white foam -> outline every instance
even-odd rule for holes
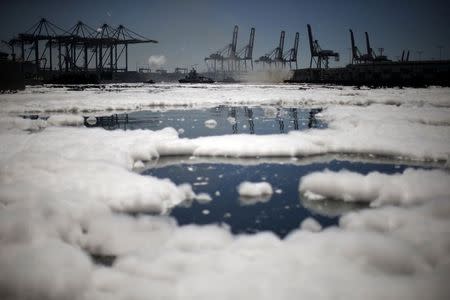
[[[209,119],[210,120],[206,120],[204,123],[205,127],[212,129],[216,127],[217,125],[217,121],[213,119]]]
[[[211,202],[212,200],[211,196],[207,193],[200,193],[196,195],[195,198],[200,204],[203,204]]]
[[[399,173],[390,175],[374,172],[364,175],[357,173],[344,170],[337,172],[326,170],[322,172],[315,172],[302,177],[300,181],[299,188],[303,195],[311,200],[335,199],[352,202],[370,202],[372,206],[378,206],[386,204],[398,204],[407,205],[414,204],[435,199],[450,199],[450,175],[447,171],[406,169],[403,173]]]
[[[240,204],[246,206],[250,205],[254,205],[258,203],[263,203],[268,202],[271,198],[273,191],[272,186],[267,182],[253,182],[243,181],[237,188],[239,196],[239,200]]]
[[[333,104],[366,106],[376,103],[394,105],[403,105],[449,107],[448,88],[405,89],[380,89],[356,90],[352,87],[337,87],[333,88],[311,85],[298,86],[294,85],[256,85],[252,84],[242,85],[237,84],[223,85],[218,84],[187,86],[175,84],[138,85],[134,84],[130,85],[125,84],[120,86],[112,85],[103,85],[102,90],[91,86],[81,91],[72,91],[65,88],[48,87],[44,86],[29,87],[25,90],[14,94],[0,94],[0,111],[8,113],[86,113],[95,111],[112,112],[124,110],[138,110],[155,107],[187,107],[191,106],[208,107],[219,105],[266,105],[299,106],[305,105],[320,106]]]
[[[322,230],[322,226],[314,219],[310,217],[309,217],[302,221],[301,225],[300,223],[300,228],[303,230],[313,232],[319,232]]]
[[[184,298],[207,299],[251,298],[256,297],[264,299],[289,299],[300,294],[316,299],[329,299],[339,295],[348,299],[359,299],[363,296],[368,299],[406,299],[420,299],[424,297],[435,299],[444,299],[448,294],[444,278],[450,271],[445,265],[449,249],[444,246],[449,240],[441,226],[449,224],[447,219],[443,218],[439,221],[425,222],[426,231],[436,229],[432,239],[444,239],[437,245],[427,242],[427,236],[416,236],[403,234],[403,230],[383,232],[368,230],[363,226],[350,228],[350,222],[342,228],[329,229],[319,233],[312,233],[302,230],[291,233],[287,239],[282,241],[270,233],[233,237],[227,229],[214,226],[187,226],[179,228],[165,243],[152,246],[149,255],[146,249],[119,258],[113,269],[105,272],[118,273],[122,276],[131,276],[138,283],[143,280],[149,283],[149,292],[171,299],[177,299],[172,292],[175,288]],[[133,295],[133,284],[122,287],[111,285],[104,289],[113,294],[117,292]],[[426,206],[408,211],[411,216],[409,220],[413,221],[413,215],[429,208]],[[369,220],[377,210],[372,210],[363,215],[362,220]],[[402,221],[403,216],[392,213],[392,220]],[[166,288],[169,281],[173,288]],[[423,245],[419,249],[416,245]]]
[[[449,299],[450,213],[447,171],[408,170],[397,175],[371,174],[365,176],[349,173],[319,173],[310,175],[309,189],[315,194],[356,200],[360,198],[382,207],[349,213],[341,218],[339,226],[314,233],[297,229],[282,241],[271,232],[236,236],[225,226],[179,226],[168,216],[123,216],[119,211],[168,213],[175,205],[193,201],[195,195],[189,185],[176,185],[172,182],[134,173],[132,168],[159,157],[173,155],[239,157],[283,156],[288,157],[341,152],[361,154],[399,156],[410,159],[449,161],[449,89],[357,90],[346,88],[298,90],[298,86],[208,86],[193,88],[169,86],[125,88],[116,94],[91,89],[81,92],[35,87],[13,95],[0,95],[0,203],[0,299],[146,299],[150,296],[159,299],[289,299],[301,297],[312,299]],[[110,132],[101,129],[69,128],[60,125],[76,124],[81,119],[64,117],[58,122],[5,117],[5,113],[58,111],[67,112],[126,109],[134,110],[156,105],[191,105],[197,103],[203,106],[222,104],[330,105],[322,114],[329,128],[275,136],[256,136],[242,135],[181,140],[173,128],[155,132],[143,130]],[[116,255],[117,259],[111,268],[95,266],[87,257],[88,253]],[[307,219],[301,228],[318,230],[317,224]],[[378,105],[373,103],[397,104],[401,107]],[[223,218],[233,218],[239,215],[226,213]],[[336,104],[366,105],[360,106],[333,106]]]
[[[84,118],[79,115],[51,115],[47,120],[48,124],[55,126],[80,126],[84,124]]]
[[[255,197],[273,194],[273,190],[271,185],[267,182],[250,182],[246,181],[241,183],[238,187],[238,192],[240,196],[249,197]]]
[[[253,92],[259,97],[266,98],[282,96],[288,100],[290,93],[310,93],[319,104],[322,96],[328,106],[320,115],[329,124],[327,129],[292,132],[286,135],[270,135],[266,136],[244,135],[209,137],[194,139],[182,139],[174,138],[154,145],[156,155],[164,156],[171,155],[218,156],[237,157],[290,157],[331,153],[344,153],[385,156],[405,159],[427,161],[447,161],[450,154],[450,100],[447,89],[436,88],[422,89],[385,89],[354,91],[350,88],[342,88],[330,89],[318,88],[299,91],[293,86],[276,86],[234,85],[200,89],[183,88],[171,85],[155,87],[156,90],[162,89],[161,93],[146,93],[147,101],[162,96],[158,103],[171,106],[173,99],[163,93],[175,93],[194,94],[201,99],[215,99],[213,95],[218,91],[230,94],[232,104],[239,103],[241,95]],[[77,125],[81,120],[79,116],[70,115],[50,116],[49,121],[15,119],[7,116],[0,127],[2,131],[15,128],[37,130],[52,125]],[[114,96],[107,92],[96,92],[90,91],[74,93],[65,91],[70,99],[71,107],[75,105],[88,105],[83,97],[84,93],[93,93],[96,98],[88,103],[93,110],[102,109],[103,97],[108,98],[109,103],[116,101],[118,105],[124,104],[127,108],[128,102],[137,99],[142,91],[139,87],[131,89],[124,86],[123,91],[134,93],[134,97],[120,97],[114,100]],[[59,93],[59,89],[39,88],[44,92],[36,94],[32,88],[22,93],[2,95],[4,103],[0,108],[0,113],[15,111],[9,109],[9,104],[16,105],[22,101],[13,97],[21,97],[29,93],[36,97],[29,101],[39,107],[49,105],[55,106],[64,104],[63,100],[56,103],[51,98]],[[255,104],[263,104],[266,114],[275,115],[279,112],[277,107],[269,106],[263,101],[259,102],[255,100]],[[299,105],[285,100],[277,105]],[[355,104],[360,105],[363,100],[370,106],[340,105],[343,104]],[[206,101],[194,103],[203,106],[208,106],[210,102]],[[340,102],[341,97],[349,97],[353,101]],[[371,99],[361,100],[362,95]],[[393,103],[401,106],[384,105]],[[422,142],[416,142],[419,135]],[[140,109],[142,106],[138,106],[131,109]],[[186,100],[184,104],[193,104]],[[214,120],[207,120],[212,125]],[[249,103],[243,100],[242,105]]]
[[[314,193],[309,190],[305,190],[307,191],[304,191],[304,195],[307,199],[312,200],[324,200],[325,198],[324,196]]]
[[[403,159],[429,161],[447,161],[450,154],[450,121],[450,110],[446,108],[424,107],[420,108],[407,106],[397,107],[373,105],[367,107],[339,106],[330,106],[322,113],[328,122],[328,128],[311,130],[298,132],[292,131],[284,135],[239,135],[203,137],[194,139],[172,140],[166,142],[159,147],[160,155],[183,155],[241,157],[289,157],[324,154],[329,153],[344,153],[385,156],[398,159]],[[419,135],[421,142],[416,142]]]
[[[47,240],[43,242],[28,244],[2,245],[0,249],[0,297],[5,300],[22,299],[52,299],[56,300],[61,299],[71,299],[75,300],[83,298],[90,287],[92,275],[91,274],[92,265],[89,259],[83,252],[78,249],[60,241]]]
[[[230,117],[227,118],[227,121],[232,125],[236,124],[237,123],[236,118],[230,116]]]
[[[37,120],[25,119],[18,117],[4,116],[2,115],[0,119],[0,132],[5,133],[12,130],[24,130],[37,131],[47,127],[47,122],[44,120],[39,119]]]
[[[163,180],[136,174],[131,171],[137,161],[148,161],[159,155],[155,147],[158,140],[178,138],[176,133],[172,128],[155,133],[150,131],[110,132],[100,129],[66,128],[48,128],[37,135],[16,134],[2,136],[5,141],[1,163],[2,173],[0,180],[0,195],[3,202],[26,198],[34,199],[57,198],[65,194],[91,201],[99,201],[104,203],[114,210],[132,212],[164,212],[183,201],[188,200],[194,195],[190,186],[177,186],[168,180]],[[26,186],[30,189],[18,189],[19,185]]]

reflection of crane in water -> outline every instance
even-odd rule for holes
[[[292,108],[290,109],[292,118],[293,119],[294,127],[295,130],[299,130],[298,115],[298,113],[297,108]]]
[[[251,108],[245,107],[244,106],[244,110],[248,119],[249,126],[250,132],[250,134],[254,134],[255,133],[254,128],[253,114],[253,110]]]
[[[102,127],[105,129],[113,130],[116,129],[121,129],[121,126],[123,126],[123,130],[126,130],[129,122],[129,119],[128,114],[124,114],[120,115],[116,114],[114,114],[110,116],[84,116],[84,126],[89,127],[87,128],[98,127]]]
[[[279,133],[285,133],[286,131],[285,123],[287,120],[288,124],[292,121],[294,130],[300,130],[299,119],[299,114],[307,114],[302,120],[308,120],[307,127],[310,128],[315,128],[320,127],[320,123],[316,118],[316,114],[322,111],[322,108],[313,108],[309,111],[300,110],[300,112],[298,108],[289,108],[287,111],[282,108],[276,108],[276,112],[269,118],[274,120],[278,125],[278,129]],[[228,119],[232,127],[232,133],[237,135],[238,131],[238,107],[230,107],[228,113]],[[254,112],[254,108],[247,107],[243,107],[244,115],[247,120],[250,134],[255,134]],[[306,127],[306,123],[303,123],[304,127]],[[245,124],[243,127],[246,128]],[[264,129],[262,132],[264,133]]]
[[[238,133],[237,122],[237,114],[236,107],[231,107],[230,111],[229,109],[229,113],[228,117],[229,119],[231,118],[233,119],[232,126],[232,130],[233,134],[237,134]]]
[[[322,108],[312,108],[309,113],[309,117],[308,128],[316,128],[318,123],[316,118],[316,114],[322,112]]]
[[[276,120],[278,121],[280,133],[284,133],[284,127],[283,110],[281,108],[277,108]]]

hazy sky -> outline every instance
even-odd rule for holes
[[[422,58],[439,58],[439,46],[443,46],[442,52],[443,58],[450,58],[450,19],[449,15],[450,1],[438,0],[419,1],[415,0],[338,1],[318,0],[314,1],[262,0],[194,1],[170,0],[162,1],[140,0],[105,1],[84,0],[74,1],[60,1],[42,0],[37,1],[9,0],[2,0],[0,14],[0,39],[8,39],[18,32],[25,31],[43,16],[64,28],[71,28],[79,19],[95,28],[104,22],[113,25],[123,24],[133,30],[149,38],[158,40],[159,44],[153,44],[132,46],[130,52],[130,68],[146,63],[151,55],[164,55],[167,60],[165,67],[170,70],[177,66],[188,66],[199,63],[199,69],[204,67],[204,57],[230,43],[234,24],[239,26],[238,49],[247,43],[251,26],[256,28],[254,59],[268,52],[277,46],[281,29],[286,31],[285,49],[292,47],[295,32],[300,32],[300,42],[299,59],[302,66],[309,64],[309,50],[307,40],[306,24],[311,23],[316,38],[324,49],[333,49],[341,54],[341,65],[348,63],[350,43],[348,29],[353,28],[359,48],[364,49],[364,31],[369,31],[373,49],[384,47],[386,53],[392,60],[401,55],[402,49],[410,49],[412,58],[417,58],[417,51],[423,51]]]

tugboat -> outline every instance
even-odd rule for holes
[[[214,83],[214,80],[210,78],[206,77],[200,76],[195,69],[192,69],[184,79],[180,79],[179,82],[180,83]]]

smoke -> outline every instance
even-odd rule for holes
[[[290,70],[278,69],[273,69],[275,70],[257,71],[249,72],[247,75],[243,76],[242,80],[248,82],[254,82],[275,83],[281,83],[285,80],[290,79],[292,76],[292,71]]]
[[[151,67],[159,67],[165,64],[166,62],[166,57],[163,55],[153,55],[149,57],[148,62]]]

